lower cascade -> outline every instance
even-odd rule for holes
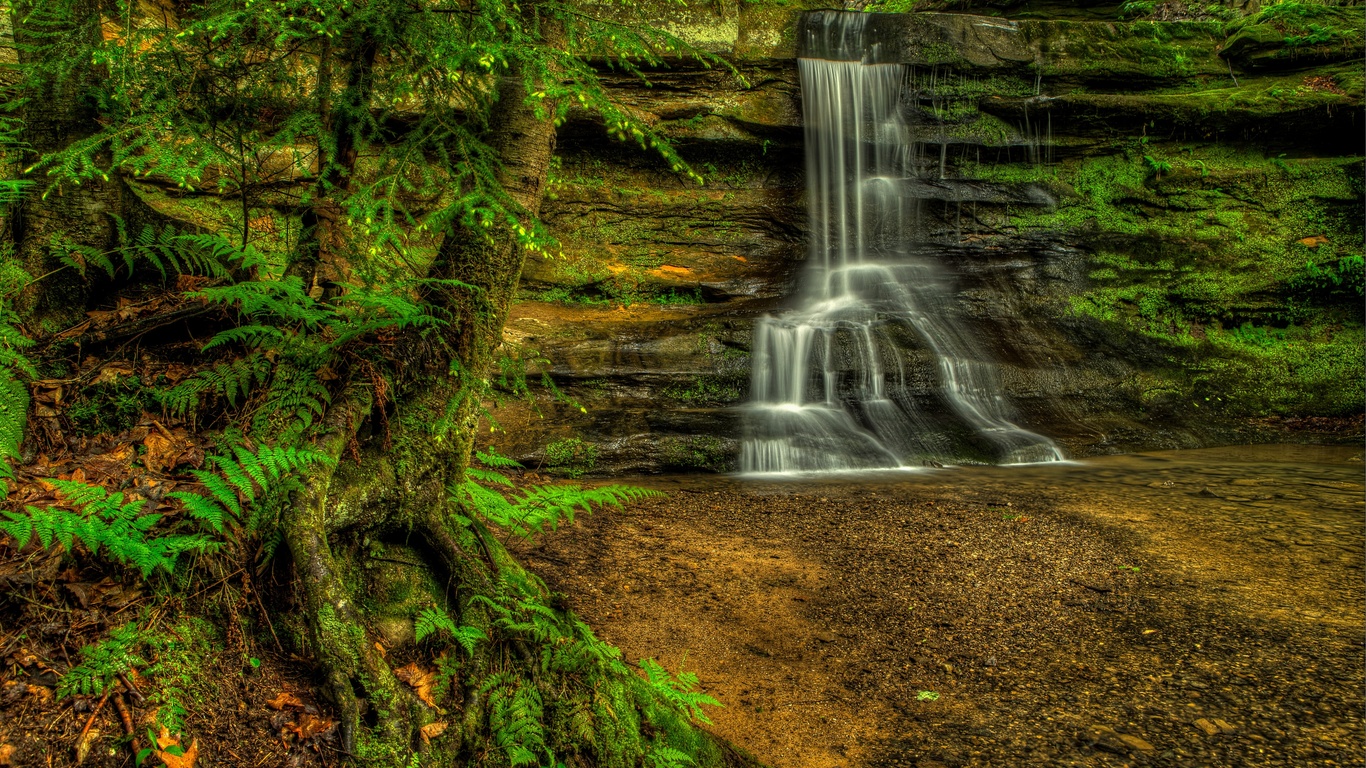
[[[920,201],[912,191],[920,176],[920,153],[912,126],[901,113],[904,65],[870,63],[877,48],[863,41],[864,14],[827,13],[824,25],[816,25],[798,62],[804,109],[810,245],[797,308],[759,321],[754,333],[751,401],[746,407],[740,466],[743,472],[771,473],[903,468],[965,459],[963,444],[974,446],[972,458],[1006,464],[1058,461],[1065,457],[1052,440],[1016,425],[1001,383],[998,367],[953,311],[952,284],[929,243],[917,242]],[[915,371],[903,350],[908,336],[933,359],[939,404],[935,414],[913,395],[909,383]]]

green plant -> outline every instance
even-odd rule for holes
[[[253,452],[241,446],[234,446],[230,455],[215,455],[207,458],[206,463],[218,471],[192,470],[191,474],[210,492],[208,496],[182,491],[173,491],[167,495],[182,502],[187,513],[206,524],[216,533],[224,532],[226,520],[229,524],[243,517],[244,505],[249,505],[266,495],[280,492],[280,482],[292,474],[306,471],[315,464],[329,464],[331,458],[315,451],[289,446],[277,448],[264,445]]]
[[[22,546],[36,536],[44,549],[59,544],[70,551],[78,540],[94,554],[104,552],[107,557],[135,568],[147,579],[155,570],[172,571],[179,554],[186,552],[198,553],[214,551],[219,545],[203,532],[153,534],[153,530],[164,516],[149,510],[147,502],[140,500],[124,502],[124,493],[110,494],[101,487],[74,481],[48,480],[63,498],[65,506],[36,507],[26,506],[24,512],[3,512],[8,521],[0,521],[0,527]]]
[[[459,644],[468,654],[472,654],[477,644],[488,639],[485,633],[480,628],[472,626],[458,626],[452,618],[442,609],[433,607],[422,610],[415,620],[415,637],[418,643],[433,635],[443,634]]]
[[[1155,158],[1149,155],[1144,155],[1143,158],[1149,169],[1154,175],[1156,179],[1160,180],[1163,174],[1171,174],[1173,167],[1169,161]]]
[[[131,622],[123,626],[113,629],[107,639],[99,643],[84,646],[80,653],[81,660],[67,671],[57,686],[58,698],[70,695],[102,695],[119,677],[137,668],[145,667],[149,664],[140,654],[140,648],[147,642],[148,634],[139,628],[136,622]]]
[[[935,701],[940,698],[940,694],[934,691],[922,690],[917,694],[917,701]]]
[[[547,467],[574,479],[597,467],[597,447],[577,437],[569,437],[554,441],[546,446],[545,457]]]
[[[529,540],[549,530],[555,530],[561,522],[573,522],[575,510],[589,512],[596,506],[620,507],[623,502],[663,496],[661,492],[632,486],[614,485],[585,488],[575,485],[545,485],[514,489],[512,481],[505,475],[489,468],[469,467],[465,482],[451,487],[451,497],[484,522],[495,524],[513,535]],[[518,463],[495,453],[478,452],[476,457],[487,467],[513,468],[520,467]],[[461,522],[467,525],[473,520],[464,517]],[[509,489],[500,492],[490,485]]]

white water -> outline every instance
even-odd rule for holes
[[[952,311],[953,294],[944,270],[931,255],[918,256],[915,239],[920,204],[907,190],[916,177],[916,147],[912,130],[902,116],[901,99],[906,72],[902,65],[804,58],[798,61],[803,96],[811,242],[799,308],[759,321],[754,334],[751,400],[747,408],[740,468],[746,472],[807,472],[918,467],[927,462],[953,463],[960,438],[948,432],[969,432],[968,441],[1000,463],[1032,463],[1064,459],[1053,441],[1015,425],[996,367]],[[941,415],[923,413],[909,391],[913,374],[890,335],[910,330],[934,359],[940,398],[959,426],[946,432]],[[820,55],[836,58],[862,54],[862,14],[829,14],[833,22],[812,45]]]

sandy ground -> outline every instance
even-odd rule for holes
[[[670,497],[599,515],[520,550],[524,559],[630,660],[654,656],[672,670],[686,665],[726,707],[713,711],[714,729],[774,766],[1146,765],[1363,765],[1363,472],[1360,450],[1264,447],[1163,453],[1098,459],[1069,466],[955,469],[905,475],[784,483],[699,477],[640,479]]]

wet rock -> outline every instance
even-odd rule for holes
[[[1127,754],[1134,752],[1151,753],[1155,751],[1155,747],[1143,738],[1131,734],[1121,733],[1107,726],[1099,725],[1093,725],[1086,731],[1091,747],[1116,754]]]
[[[1202,731],[1208,736],[1213,736],[1220,733],[1220,728],[1208,719],[1201,718],[1194,721],[1193,725]]]

